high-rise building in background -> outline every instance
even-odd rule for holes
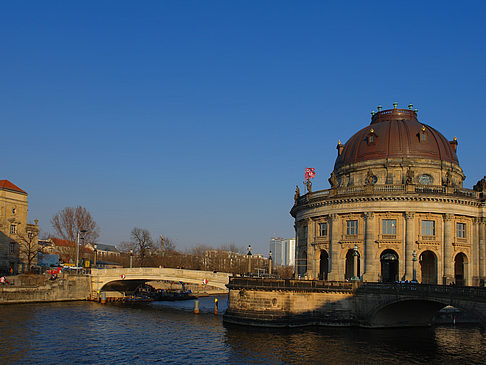
[[[272,253],[273,265],[289,266],[293,266],[295,262],[295,238],[286,239],[277,237],[272,237],[270,241],[270,250]]]

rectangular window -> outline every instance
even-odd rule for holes
[[[466,224],[464,223],[456,223],[456,234],[457,238],[466,238]]]
[[[319,223],[319,236],[327,236],[328,234],[328,227],[327,222],[323,222],[325,223]]]
[[[422,223],[422,236],[435,236],[435,221],[429,220],[423,220]]]
[[[346,230],[346,234],[349,235],[357,235],[358,233],[358,220],[349,220],[345,223],[347,224]]]
[[[396,235],[396,229],[397,223],[396,219],[383,219],[382,222],[382,234],[385,235]]]
[[[15,224],[11,224],[10,227],[10,234],[15,234],[16,232],[16,228],[17,228]]]
[[[10,254],[14,254],[15,252],[15,242],[10,242],[9,251]]]

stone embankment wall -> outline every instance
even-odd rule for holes
[[[255,286],[246,288],[241,279],[239,283],[229,284],[229,305],[224,317],[224,322],[269,327],[287,327],[311,325],[349,326],[355,323],[354,299],[352,286],[347,284],[337,286],[326,291],[309,288],[298,288],[299,283],[292,280],[274,280],[276,287],[272,288]]]
[[[90,292],[90,278],[86,276],[71,276],[67,275],[51,281],[44,277],[40,276],[36,277],[32,276],[30,280],[22,280],[18,278],[11,280],[15,285],[6,285],[0,286],[0,304],[28,303],[41,302],[71,301],[84,300],[88,299]],[[30,282],[31,285],[25,285]]]

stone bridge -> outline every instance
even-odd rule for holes
[[[218,272],[167,268],[147,268],[127,268],[105,269],[94,269],[91,273],[91,289],[93,294],[104,291],[116,291],[124,293],[129,293],[135,291],[137,287],[147,282],[160,280],[198,284],[206,283],[206,286],[227,290],[226,285],[228,284],[231,274]]]
[[[478,287],[462,287],[400,283],[358,283],[315,281],[248,278],[232,278],[229,284],[229,305],[224,317],[225,322],[250,325],[284,327],[304,325],[353,326],[377,328],[384,327],[424,326],[430,324],[435,314],[444,307],[450,305],[460,309],[476,317],[482,325],[486,327],[486,288]]]

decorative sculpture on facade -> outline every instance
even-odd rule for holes
[[[372,185],[373,183],[373,179],[374,175],[371,169],[369,169],[366,176],[365,181],[365,185]]]
[[[338,186],[338,182],[335,174],[334,171],[331,173],[331,177],[328,180],[331,186],[331,188],[336,188]]]
[[[448,187],[452,186],[453,185],[451,177],[451,172],[449,171],[447,171],[445,176],[442,180],[442,185]]]
[[[300,197],[300,190],[297,184],[296,187],[294,198],[295,203],[297,203],[297,202]]]
[[[406,179],[405,184],[407,184],[408,185],[413,183],[414,173],[413,169],[409,165],[406,175]]]
[[[310,179],[307,180],[303,183],[305,184],[307,188],[307,192],[310,193],[312,192],[312,183]]]
[[[474,185],[473,190],[479,192],[486,192],[486,176],[485,176],[481,179]]]

